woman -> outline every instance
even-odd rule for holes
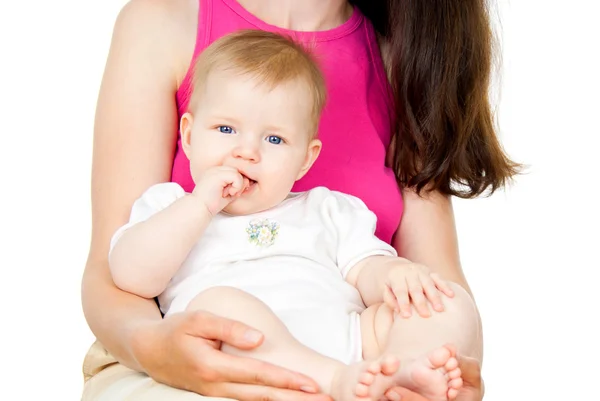
[[[325,148],[312,174],[296,188],[300,190],[322,184],[359,196],[375,211],[383,227],[380,233],[406,258],[425,265],[470,291],[460,267],[450,195],[473,197],[489,188],[496,189],[515,173],[516,166],[502,153],[493,129],[487,97],[491,52],[490,28],[483,0],[458,0],[433,3],[405,1],[358,2],[354,5],[342,0],[131,0],[122,10],[115,25],[113,39],[100,92],[95,125],[92,185],[93,238],[83,280],[82,299],[87,322],[99,341],[91,348],[84,365],[87,380],[83,400],[159,399],[200,400],[199,394],[243,400],[326,400],[326,396],[301,391],[315,385],[309,378],[250,359],[235,358],[218,351],[222,341],[246,350],[260,345],[262,335],[240,324],[197,311],[162,319],[155,302],[123,292],[114,287],[107,265],[108,242],[115,229],[127,221],[132,202],[151,184],[173,180],[185,186],[189,183],[189,168],[177,142],[178,120],[186,106],[190,61],[215,38],[238,27],[277,30],[317,40],[330,88],[355,88],[365,101],[351,109],[345,107],[348,96],[330,97],[320,134]],[[482,354],[461,360],[465,385],[458,400],[480,400],[483,392],[479,372]],[[369,173],[389,176],[387,188],[369,188]],[[361,161],[364,145],[382,149],[375,158]],[[422,397],[399,388],[404,400],[424,401]],[[389,78],[389,86],[374,33],[377,31]],[[453,181],[464,184],[462,193],[452,186]],[[351,86],[362,79],[367,81],[362,89]],[[340,133],[339,126],[357,128]],[[337,69],[342,59],[349,69]],[[400,198],[396,181],[404,188]],[[333,173],[325,166],[339,166]]]

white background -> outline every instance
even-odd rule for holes
[[[598,185],[600,150],[599,96],[600,8],[595,1],[499,0],[504,63],[497,107],[502,140],[510,156],[529,165],[528,173],[518,178],[513,187],[486,199],[455,202],[463,265],[484,318],[486,400],[599,400],[600,350],[598,272],[600,265],[596,251],[600,248]],[[0,6],[0,120],[0,249],[2,322],[0,332],[1,399],[26,400],[50,399],[79,400],[82,384],[81,361],[93,338],[84,320],[80,304],[80,280],[87,253],[90,230],[89,180],[94,107],[115,18],[125,0],[83,1],[1,1]]]

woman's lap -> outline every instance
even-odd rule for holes
[[[81,400],[86,401],[154,401],[170,400],[177,401],[232,401],[227,399],[206,397],[190,392],[177,389],[158,383],[145,374],[137,372],[118,363],[107,353],[100,344],[96,342],[86,356],[84,367],[84,375],[86,379]]]

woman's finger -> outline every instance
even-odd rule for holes
[[[267,386],[317,392],[318,384],[310,378],[292,371],[250,358],[240,358],[214,350],[214,354],[199,363],[209,363],[211,369],[219,375],[220,381],[253,384],[259,384]],[[263,337],[261,333],[240,322],[220,317],[204,311],[195,311],[190,317],[188,334],[211,340],[218,340],[225,344],[241,349],[251,349],[262,343]]]
[[[263,339],[262,333],[240,322],[222,317],[203,311],[194,311],[189,315],[186,330],[187,334],[210,340],[217,340],[243,350],[253,349],[262,343]]]
[[[210,364],[213,371],[219,374],[221,381],[240,384],[259,385],[274,388],[300,391],[306,393],[318,393],[320,390],[317,383],[312,379],[299,373],[261,361],[251,358],[244,358],[221,353],[216,357],[211,359]]]
[[[461,376],[465,384],[469,384],[471,386],[479,389],[482,387],[481,366],[480,362],[477,359],[468,357],[458,356],[457,358],[461,372]]]
[[[208,395],[229,398],[241,401],[332,401],[331,397],[325,394],[311,394],[299,391],[269,387],[267,386],[242,384],[236,383],[222,383],[217,386]]]
[[[400,387],[394,387],[386,392],[385,394],[390,400],[397,401],[429,401],[428,399],[406,388]]]

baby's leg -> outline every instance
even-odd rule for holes
[[[321,392],[329,394],[337,401],[356,400],[377,400],[383,395],[383,391],[379,392],[375,398],[371,398],[371,386],[379,377],[395,374],[398,367],[396,361],[390,359],[362,362],[349,366],[320,354],[305,346],[295,339],[283,323],[266,304],[248,293],[232,287],[214,287],[199,294],[188,305],[188,310],[201,310],[244,323],[262,332],[264,336],[264,342],[258,348],[248,351],[241,350],[223,344],[222,351],[234,355],[255,358],[304,374],[312,378],[319,384]]]
[[[363,334],[363,357],[370,358],[384,354],[390,354],[400,359],[400,368],[394,378],[395,384],[415,391],[432,401],[444,401],[455,398],[462,383],[456,357],[456,347],[461,355],[479,357],[480,340],[480,324],[474,303],[468,293],[460,286],[451,283],[455,296],[451,298],[443,296],[444,311],[438,313],[431,309],[432,317],[422,318],[413,310],[412,318],[395,317],[393,311],[384,303],[370,307],[361,316],[361,330]]]

